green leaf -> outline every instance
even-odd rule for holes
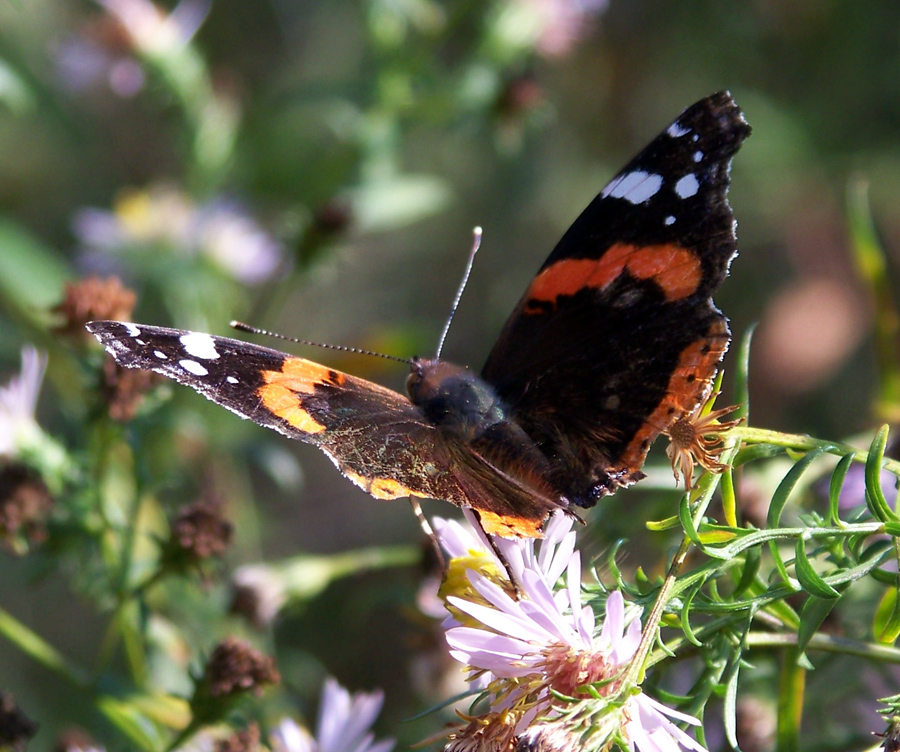
[[[737,721],[736,714],[738,683],[740,667],[740,659],[735,659],[732,664],[725,679],[726,688],[723,706],[723,717],[726,739],[733,749],[739,750],[736,732]]]
[[[385,178],[380,177],[349,192],[347,196],[352,209],[355,226],[362,232],[377,232],[404,227],[437,213],[449,203],[451,195],[447,182],[439,178],[427,175],[392,175]]]
[[[809,642],[839,600],[834,598],[826,599],[815,597],[808,597],[804,603],[800,613],[800,624],[797,637],[799,651],[804,652]]]
[[[900,601],[897,588],[888,588],[881,599],[876,610],[873,626],[873,632],[876,640],[883,644],[894,644],[900,634]]]
[[[722,473],[720,489],[721,489],[723,512],[727,524],[733,527],[737,527],[737,506],[733,472],[733,468],[729,467]]]
[[[854,454],[846,454],[839,461],[832,474],[829,487],[829,523],[837,528],[843,524],[840,519],[839,508],[840,493],[848,471],[854,459]]]
[[[135,745],[148,752],[156,752],[164,747],[165,741],[156,725],[142,712],[132,704],[127,701],[109,696],[102,696],[97,699],[96,704],[101,713],[115,726]]]
[[[761,558],[761,551],[757,546],[746,551],[745,562],[740,579],[733,594],[734,599],[740,598],[755,581],[760,568]]]
[[[694,598],[701,587],[697,587],[689,593],[684,602],[681,612],[681,627],[686,639],[691,643],[698,647],[702,646],[702,642],[697,638],[690,624],[690,608]]]
[[[767,527],[772,528],[779,526],[781,515],[791,493],[803,474],[809,467],[811,463],[826,451],[826,447],[817,447],[809,452],[798,461],[794,465],[786,474],[773,495],[767,516]]]
[[[754,445],[743,447],[738,453],[732,465],[735,468],[755,461],[768,459],[785,454],[787,450],[785,447],[772,444],[754,444]]]
[[[867,506],[874,517],[883,522],[900,520],[896,513],[889,506],[884,496],[881,486],[881,472],[883,464],[885,448],[889,431],[889,426],[885,425],[879,431],[870,446],[866,463],[865,474],[866,492],[865,496]]]
[[[756,324],[752,324],[747,330],[741,341],[738,353],[734,387],[735,400],[740,407],[734,413],[735,417],[749,418],[749,361],[751,344]]]
[[[694,525],[688,495],[686,494],[682,496],[679,506],[679,519],[687,537],[697,546],[702,549],[703,545],[699,535]]]
[[[818,598],[829,599],[836,599],[840,597],[840,593],[824,581],[812,565],[805,551],[805,542],[802,537],[797,539],[795,565],[795,572],[800,585],[805,591]]]
[[[14,222],[0,218],[0,297],[29,321],[38,321],[45,310],[51,307],[61,299],[64,282],[71,276],[71,272],[60,256]]]

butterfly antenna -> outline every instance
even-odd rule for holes
[[[451,310],[441,335],[437,349],[436,359],[439,359],[447,336],[453,319],[470,276],[476,254],[480,247],[482,236],[482,227],[476,226],[473,230],[473,244],[468,259],[464,274],[452,305]]]
[[[403,363],[408,365],[411,360],[364,349],[346,346],[315,342],[296,338],[252,326],[239,321],[231,321],[230,326],[236,330],[254,334],[267,336],[304,345],[312,346],[340,351],[377,357]]]

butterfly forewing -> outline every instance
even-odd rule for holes
[[[729,342],[728,324],[709,297],[724,279],[736,250],[733,215],[726,197],[731,159],[751,130],[728,93],[718,93],[690,107],[635,158],[601,192],[564,234],[507,322],[482,372],[511,409],[513,416],[538,443],[555,465],[554,487],[571,502],[590,506],[601,496],[642,477],[640,470],[652,440],[709,394],[711,380]]]

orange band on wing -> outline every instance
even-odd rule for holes
[[[342,385],[345,379],[344,375],[325,366],[300,358],[285,358],[281,371],[263,371],[261,375],[265,383],[256,391],[263,405],[270,411],[303,433],[312,434],[323,432],[326,427],[317,421],[303,406],[299,394],[314,394],[317,384]]]
[[[641,466],[651,443],[661,433],[669,429],[677,420],[693,411],[709,393],[716,370],[729,342],[729,334],[723,318],[714,322],[703,338],[693,343],[681,353],[678,364],[669,381],[666,395],[628,445],[620,461],[620,467],[627,469]]]
[[[530,286],[526,298],[529,303],[555,303],[560,296],[571,296],[586,288],[603,289],[614,281],[627,269],[632,276],[641,280],[651,280],[657,284],[669,301],[682,299],[694,293],[698,288],[702,279],[702,270],[699,257],[689,249],[670,244],[645,246],[617,243],[610,247],[599,260],[589,259],[567,259],[556,262],[539,273]]]
[[[257,393],[266,409],[278,416],[303,433],[314,434],[325,430],[325,426],[321,424],[303,408],[300,400],[295,391],[282,384],[266,384],[258,389]]]

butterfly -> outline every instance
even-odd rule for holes
[[[719,92],[689,107],[615,176],[566,231],[510,315],[480,373],[439,359],[411,358],[406,395],[318,363],[247,342],[200,333],[125,322],[95,321],[86,325],[121,366],[153,370],[191,388],[242,417],[320,448],[345,476],[376,498],[423,497],[445,500],[474,511],[485,533],[509,537],[539,537],[551,512],[593,506],[600,498],[644,478],[641,469],[654,438],[688,422],[711,393],[714,376],[731,339],[727,321],[711,300],[736,254],[735,222],[727,198],[731,160],[751,130],[728,92]]]

